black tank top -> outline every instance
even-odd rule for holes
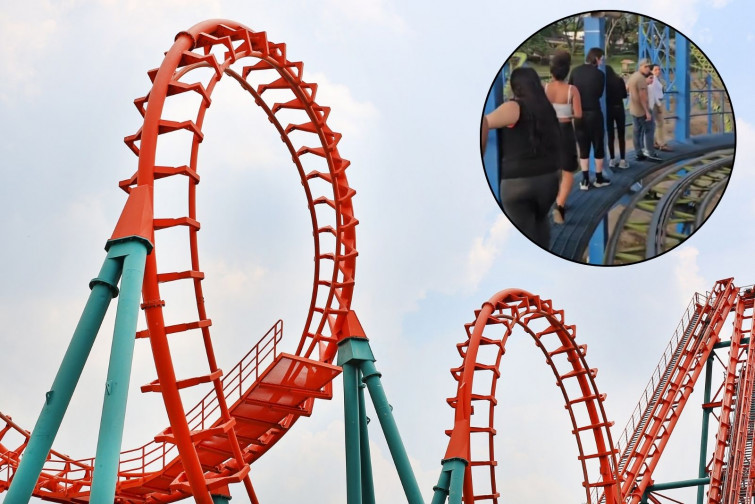
[[[521,101],[517,101],[520,108],[519,120],[511,127],[500,128],[502,138],[501,179],[537,176],[557,171],[559,167],[559,138],[551,138],[541,135],[537,146],[533,144],[529,129],[530,120],[527,113],[526,105]],[[560,129],[556,128],[554,134],[560,136]],[[555,122],[555,112],[551,107],[550,111],[554,116]]]

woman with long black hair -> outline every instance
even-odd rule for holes
[[[548,216],[559,189],[560,150],[560,130],[556,112],[546,96],[538,74],[533,68],[520,67],[511,72],[510,83],[514,98],[504,103],[492,112],[483,117],[482,132],[482,147],[484,152],[489,128],[498,128],[502,137],[503,150],[501,160],[500,188],[501,202],[505,213],[524,235],[546,250],[550,244],[550,223]]]

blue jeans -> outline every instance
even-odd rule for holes
[[[643,155],[643,146],[648,155],[655,156],[654,141],[654,123],[651,112],[651,118],[648,122],[644,116],[638,117],[633,115],[633,126],[634,130],[633,135],[633,140],[635,155],[639,156]]]

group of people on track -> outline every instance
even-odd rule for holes
[[[550,244],[550,215],[556,224],[564,224],[566,217],[566,200],[573,187],[576,173],[580,171],[579,190],[609,186],[612,181],[603,173],[605,153],[605,124],[608,130],[609,168],[627,169],[625,137],[625,98],[629,97],[629,112],[632,117],[635,158],[639,161],[661,161],[655,150],[671,150],[666,144],[663,129],[663,84],[660,79],[660,68],[645,59],[638,61],[637,70],[626,82],[608,65],[601,71],[604,54],[601,48],[592,48],[587,53],[585,63],[571,70],[571,54],[566,51],[558,51],[550,59],[551,80],[544,87],[535,69],[520,66],[511,72],[510,83],[513,98],[483,117],[482,132],[482,147],[484,152],[489,129],[498,128],[502,139],[500,196],[503,208],[510,220],[531,240],[547,250]],[[589,160],[591,149],[595,162],[595,179],[590,181]],[[606,119],[599,103],[606,89]],[[619,157],[615,156],[615,139],[618,139]]]

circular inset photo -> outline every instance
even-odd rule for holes
[[[734,113],[722,78],[702,50],[684,35],[661,21],[632,12],[603,11],[576,14],[553,22],[528,38],[506,59],[494,77],[485,102],[481,125],[481,147],[484,170],[493,195],[510,221],[532,242],[556,255],[572,261],[594,265],[627,265],[647,260],[667,252],[690,238],[706,221],[724,194],[733,166],[736,138]]]

